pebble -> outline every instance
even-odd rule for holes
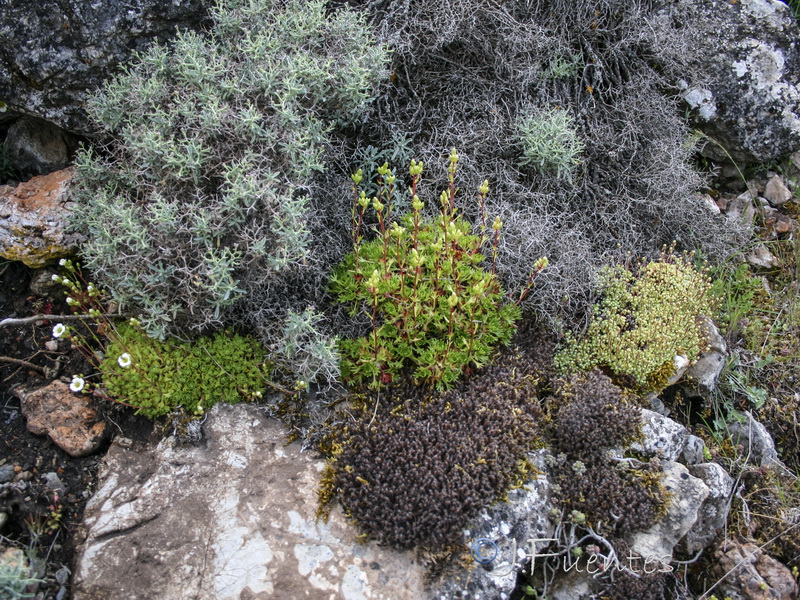
[[[0,467],[0,484],[10,482],[14,478],[15,472],[14,465],[10,464],[5,464]]]
[[[42,475],[42,478],[45,482],[46,487],[52,491],[62,494],[66,493],[66,489],[63,483],[55,472],[49,472]]]

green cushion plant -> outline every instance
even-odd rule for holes
[[[153,419],[179,410],[189,415],[201,415],[218,402],[237,403],[243,399],[252,399],[261,396],[267,380],[264,358],[265,351],[255,339],[225,331],[190,342],[162,341],[149,337],[136,325],[124,324],[117,327],[100,365],[105,391],[113,397],[136,408],[138,413]]]
[[[358,189],[363,177],[361,171],[354,175],[353,236],[354,250],[334,272],[330,285],[340,301],[353,304],[353,314],[365,309],[370,316],[371,330],[370,335],[340,342],[342,374],[347,379],[375,387],[390,382],[402,369],[409,368],[417,380],[441,388],[448,388],[467,368],[485,366],[497,344],[509,342],[520,314],[519,302],[507,301],[495,271],[501,224],[499,217],[487,228],[485,204],[489,182],[484,182],[479,189],[482,222],[477,235],[455,207],[455,178],[458,156],[454,148],[450,155],[449,188],[440,195],[441,214],[432,221],[422,218],[423,203],[416,193],[423,165],[411,160],[411,213],[393,221],[392,211],[396,177],[385,163],[379,170],[378,195],[370,199]],[[363,239],[364,221],[371,206],[377,220],[376,237],[368,242]],[[493,255],[488,263],[481,250],[487,245]],[[543,258],[535,264],[534,274],[547,264]]]
[[[702,320],[713,313],[711,283],[707,274],[694,268],[691,255],[677,255],[672,248],[664,250],[658,260],[642,263],[634,271],[622,265],[607,267],[600,274],[602,297],[594,307],[591,322],[585,335],[579,339],[569,335],[563,349],[556,355],[555,362],[562,372],[586,371],[598,366],[611,375],[617,384],[643,393],[660,391],[676,371],[675,358],[680,355],[692,363],[704,350],[708,341]]]

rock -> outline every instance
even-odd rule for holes
[[[663,461],[662,466],[662,484],[670,496],[667,503],[666,515],[660,519],[648,530],[635,533],[631,536],[630,545],[632,553],[645,559],[666,564],[671,562],[673,550],[677,544],[697,522],[701,508],[709,493],[708,487],[699,479],[691,475],[686,467],[676,462]]]
[[[45,297],[53,295],[57,291],[61,292],[66,289],[62,284],[54,282],[52,278],[56,271],[45,267],[44,269],[37,269],[32,272],[29,288],[32,295],[40,297]]]
[[[411,552],[400,552],[372,543],[358,544],[355,527],[347,521],[338,507],[333,509],[327,522],[317,519],[317,490],[325,462],[302,452],[298,441],[288,445],[286,429],[253,406],[219,404],[209,411],[204,427],[206,438],[202,445],[178,446],[172,437],[140,453],[112,443],[99,471],[97,490],[85,509],[83,527],[87,537],[78,552],[73,587],[74,600],[135,600],[191,598],[198,600],[321,598],[333,600],[407,599],[422,600],[429,597],[423,586],[424,570]]]
[[[766,554],[755,543],[745,543],[732,539],[723,540],[714,553],[715,563],[711,570],[711,577],[719,579],[718,596],[738,600],[789,600],[796,599],[798,594],[798,585],[788,568]]]
[[[174,36],[178,27],[185,29],[199,29],[205,22],[208,3],[201,0],[175,0],[168,2],[157,0],[139,0],[122,3],[106,0],[88,2],[84,0],[39,0],[35,2],[5,2],[0,4],[0,46],[14,51],[3,52],[0,62],[0,96],[11,111],[40,117],[74,133],[88,134],[93,131],[85,112],[85,101],[88,94],[96,89],[137,51],[143,51],[156,41],[165,42]]]
[[[688,467],[691,475],[701,480],[709,488],[709,493],[701,507],[697,521],[680,542],[679,548],[685,553],[694,554],[709,545],[725,527],[730,509],[730,498],[733,491],[734,482],[732,478],[722,466],[716,463],[704,463]]]
[[[689,434],[686,438],[685,446],[683,450],[682,457],[684,463],[689,466],[695,465],[705,461],[705,442],[699,437]]]
[[[725,365],[728,355],[726,342],[711,319],[705,318],[702,326],[708,341],[708,348],[692,366],[687,369],[686,375],[692,386],[698,389],[704,397],[715,389],[717,380]]]
[[[641,409],[642,425],[642,439],[629,444],[630,449],[649,457],[655,456],[668,461],[675,461],[680,457],[684,449],[688,432],[684,426],[669,418],[650,410]]]
[[[548,594],[546,598],[552,600],[584,600],[592,597],[591,577],[586,573],[582,571],[571,570],[566,573],[559,573],[553,584],[552,588],[548,589]]]
[[[770,204],[775,207],[779,207],[792,199],[793,195],[779,175],[775,175],[767,182],[764,194],[765,197]]]
[[[735,225],[740,225],[752,231],[754,221],[756,214],[756,210],[753,202],[754,198],[750,191],[746,191],[728,202],[728,206],[726,214],[726,218]]]
[[[541,475],[528,481],[523,488],[508,491],[508,501],[498,503],[484,511],[472,526],[464,532],[466,546],[472,548],[479,557],[486,556],[476,540],[489,540],[497,546],[497,557],[484,567],[477,563],[474,569],[463,570],[460,574],[454,575],[435,586],[435,598],[459,598],[464,590],[468,590],[471,597],[507,600],[515,589],[520,571],[526,566],[531,550],[531,540],[551,538],[556,527],[548,517],[552,504],[549,497],[550,482],[546,475]],[[540,473],[546,473],[544,458],[545,454],[544,449],[531,456],[531,461]],[[541,544],[534,551],[542,548]]]
[[[43,474],[41,478],[43,479],[47,488],[52,491],[62,494],[62,495],[66,493],[66,489],[63,483],[55,472],[50,472]]]
[[[778,265],[779,261],[767,248],[765,244],[758,244],[746,257],[747,262],[753,266],[764,269],[769,269]]]
[[[743,456],[749,463],[761,466],[767,466],[773,463],[779,462],[778,456],[773,439],[764,426],[755,419],[749,411],[744,412],[745,417],[744,421],[733,420],[728,423],[727,428],[731,440],[734,444],[742,446]]]
[[[0,467],[0,484],[11,482],[15,474],[14,465],[12,464],[5,464]]]
[[[693,110],[693,116],[698,126],[717,143],[706,143],[701,152],[714,160],[728,163],[732,159],[741,168],[746,164],[768,162],[800,149],[800,83],[796,76],[800,69],[800,30],[788,7],[778,0],[740,0],[736,2],[709,2],[705,0],[680,0],[666,3],[660,14],[660,22],[673,29],[681,31],[690,38],[685,57],[689,59],[696,81],[685,81],[683,98]]]
[[[19,119],[9,127],[5,143],[5,150],[10,161],[18,173],[26,179],[38,175],[43,175],[65,168],[70,165],[72,157],[78,145],[78,139],[45,120],[24,117]]]
[[[719,215],[721,212],[721,208],[713,198],[709,194],[704,193],[700,194],[697,194],[702,203],[712,214]]]
[[[66,219],[72,203],[68,199],[67,188],[72,175],[72,169],[66,169],[46,175],[35,177],[27,182],[21,183],[15,188],[0,185],[0,256],[7,259],[21,261],[31,268],[41,268],[53,260],[74,254],[83,240],[81,236],[66,231]]]
[[[48,435],[55,444],[74,457],[84,456],[95,452],[104,440],[107,426],[88,405],[87,397],[73,394],[69,389],[68,385],[60,381],[53,381],[47,386],[33,390],[22,388],[16,388],[14,393],[20,398],[22,414],[26,417],[28,430],[37,435]]]
[[[787,215],[779,214],[773,223],[767,223],[767,224],[777,236],[785,235],[791,233],[795,226],[795,221]]]

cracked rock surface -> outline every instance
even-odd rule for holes
[[[132,600],[186,598],[205,600],[295,598],[420,600],[426,597],[423,585],[423,568],[411,554],[356,542],[356,532],[338,509],[333,510],[327,523],[317,519],[317,486],[324,462],[300,451],[299,442],[287,445],[284,427],[250,406],[216,405],[205,422],[205,442],[196,446],[180,446],[170,437],[153,448],[111,446],[99,473],[97,492],[87,505],[84,517],[85,538],[78,556],[74,585],[74,600]]]

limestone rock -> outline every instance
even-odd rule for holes
[[[127,2],[72,0],[38,0],[34,2],[0,2],[0,47],[7,49],[0,58],[0,97],[14,112],[41,117],[73,133],[87,134],[92,133],[84,108],[86,97],[128,60],[134,51],[143,51],[155,41],[165,42],[174,36],[177,27],[196,29],[203,24],[209,3],[199,0],[134,0]]]
[[[759,243],[746,257],[747,262],[753,266],[764,269],[769,269],[778,265],[779,261],[768,249],[765,245]]]
[[[31,294],[41,297],[46,297],[62,293],[65,289],[63,285],[53,280],[53,275],[57,274],[55,269],[51,268],[38,269],[32,272],[29,287]]]
[[[714,554],[716,562],[711,572],[712,576],[720,579],[718,596],[729,598],[733,600],[792,600],[798,597],[798,585],[788,568],[763,552],[756,544],[727,539],[720,543]]]
[[[767,182],[764,194],[765,197],[772,206],[777,207],[781,206],[792,199],[792,193],[785,184],[779,175],[775,175]]]
[[[63,169],[70,165],[72,156],[77,147],[77,139],[62,130],[57,126],[42,120],[25,117],[16,121],[9,127],[5,143],[5,150],[9,159],[20,174],[25,178],[46,174]]]
[[[105,438],[106,423],[100,419],[94,410],[90,408],[86,397],[73,394],[69,389],[68,385],[60,381],[53,381],[47,386],[33,390],[17,388],[14,393],[20,398],[22,414],[26,417],[28,430],[37,435],[48,435],[55,444],[74,457],[85,456],[96,451]]]
[[[709,493],[708,487],[699,479],[691,475],[685,466],[675,462],[663,461],[662,466],[662,484],[670,494],[666,509],[668,513],[656,522],[650,529],[633,534],[630,541],[631,551],[635,554],[654,562],[669,563],[672,559],[672,554],[677,544],[697,522],[701,508]]]
[[[774,441],[764,425],[757,421],[750,412],[746,411],[744,421],[733,420],[727,424],[728,431],[733,443],[742,446],[743,456],[752,464],[763,466],[779,461]]]
[[[708,342],[708,350],[702,354],[698,360],[686,371],[686,375],[693,385],[704,395],[710,394],[715,388],[717,380],[724,367],[728,355],[726,342],[713,322],[709,319],[705,319],[703,326]]]
[[[726,524],[730,507],[730,497],[732,493],[734,482],[732,478],[722,466],[716,463],[704,463],[688,467],[691,475],[703,481],[709,489],[709,493],[700,510],[697,522],[687,533],[680,543],[681,550],[690,554],[694,554],[709,545],[716,537]]]
[[[556,526],[548,517],[552,504],[549,497],[550,481],[545,474],[533,478],[522,488],[509,491],[507,502],[500,502],[484,511],[465,532],[465,545],[471,548],[478,557],[489,557],[476,540],[489,540],[497,546],[496,558],[484,566],[477,564],[476,568],[462,571],[435,586],[435,598],[460,598],[464,590],[469,590],[469,595],[473,597],[508,600],[516,586],[519,573],[525,566],[531,550],[531,540],[551,538]],[[531,455],[531,461],[540,473],[547,473],[544,461],[545,450]]]
[[[800,70],[800,31],[787,6],[778,0],[740,0],[736,2],[709,2],[705,0],[680,0],[664,4],[661,14],[664,23],[675,29],[689,32],[693,54],[690,58],[698,81],[686,81],[683,96],[692,110],[698,126],[716,142],[706,144],[702,152],[714,160],[727,162],[732,158],[739,165],[768,162],[800,149],[800,81],[795,77]]]
[[[752,230],[756,214],[753,195],[750,191],[746,191],[735,198],[728,200],[726,218],[732,223],[736,225],[740,225],[748,229]]]
[[[689,466],[698,464],[704,462],[705,458],[705,443],[703,439],[691,434],[686,437],[686,443],[682,455],[682,459],[685,464]]]
[[[680,457],[684,449],[688,432],[684,426],[669,418],[650,410],[642,409],[641,413],[643,438],[630,444],[630,449],[648,456],[656,456],[668,461],[675,461]]]
[[[36,177],[13,188],[9,186],[0,186],[0,256],[7,259],[21,261],[31,268],[39,268],[56,259],[74,254],[77,250],[82,240],[80,236],[66,231],[66,218],[72,204],[69,200],[67,188],[73,173],[71,168]]]
[[[96,493],[86,507],[84,518],[85,540],[78,552],[73,591],[74,600],[137,600],[190,598],[205,600],[316,598],[351,600],[423,600],[429,597],[423,587],[423,569],[410,552],[399,552],[370,543],[358,544],[355,529],[336,507],[327,522],[317,519],[317,485],[324,467],[323,461],[301,451],[300,443],[287,444],[285,429],[253,406],[219,404],[210,411],[204,426],[206,437],[203,445],[177,446],[173,438],[139,451],[112,444],[100,471]]]

